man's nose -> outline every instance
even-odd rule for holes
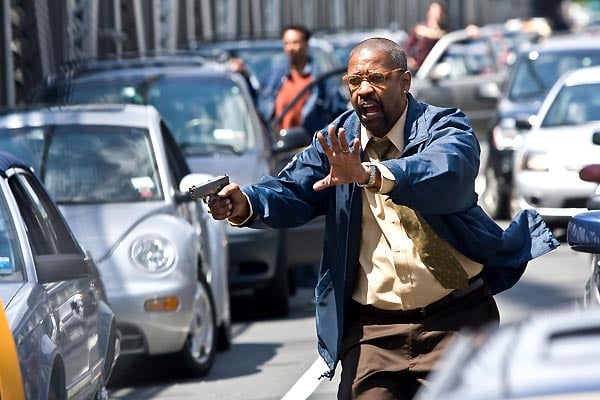
[[[369,83],[367,79],[363,79],[357,89],[357,93],[360,94],[365,93],[369,93],[373,91],[373,86]]]

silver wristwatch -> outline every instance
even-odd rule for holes
[[[369,178],[366,184],[356,183],[360,187],[369,188],[373,186],[374,186],[376,180],[377,168],[374,164],[369,164]]]

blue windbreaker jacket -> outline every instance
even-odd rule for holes
[[[419,211],[432,228],[464,255],[484,265],[483,271],[493,293],[498,293],[513,286],[521,276],[529,260],[555,249],[559,244],[538,213],[533,210],[526,210],[517,215],[506,230],[501,229],[478,205],[474,184],[479,167],[480,146],[467,118],[460,110],[453,108],[441,108],[417,102],[410,94],[405,129],[405,147],[400,158],[382,162],[395,175],[396,185],[392,192],[388,194],[395,203],[406,205]],[[315,292],[317,300],[316,319],[319,352],[330,369],[325,375],[331,378],[337,365],[343,332],[345,306],[351,298],[357,272],[361,231],[361,189],[355,184],[340,185],[321,191],[313,191],[313,184],[327,175],[331,166],[315,136],[311,145],[294,157],[277,177],[264,177],[259,183],[243,188],[251,202],[254,214],[248,226],[259,228],[286,228],[300,225],[319,215],[326,215],[325,238],[318,281]],[[337,128],[344,126],[349,142],[360,135],[360,121],[354,111],[347,111],[331,123]],[[327,137],[327,130],[321,132]]]

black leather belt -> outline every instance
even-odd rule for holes
[[[484,279],[481,275],[477,275],[469,280],[469,286],[464,289],[457,289],[440,299],[426,306],[414,309],[406,310],[388,310],[380,309],[370,305],[363,305],[352,300],[351,312],[363,313],[367,315],[372,315],[380,318],[397,320],[402,321],[418,320],[427,316],[438,313],[449,307],[453,304],[470,296],[481,295],[486,292],[487,286]]]

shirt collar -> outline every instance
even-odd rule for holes
[[[390,130],[386,135],[396,148],[401,152],[404,147],[404,131],[406,120],[407,108],[407,104],[402,114]],[[373,134],[367,130],[365,126],[361,124],[361,134],[360,139],[362,148],[365,149],[368,142],[373,136]]]

